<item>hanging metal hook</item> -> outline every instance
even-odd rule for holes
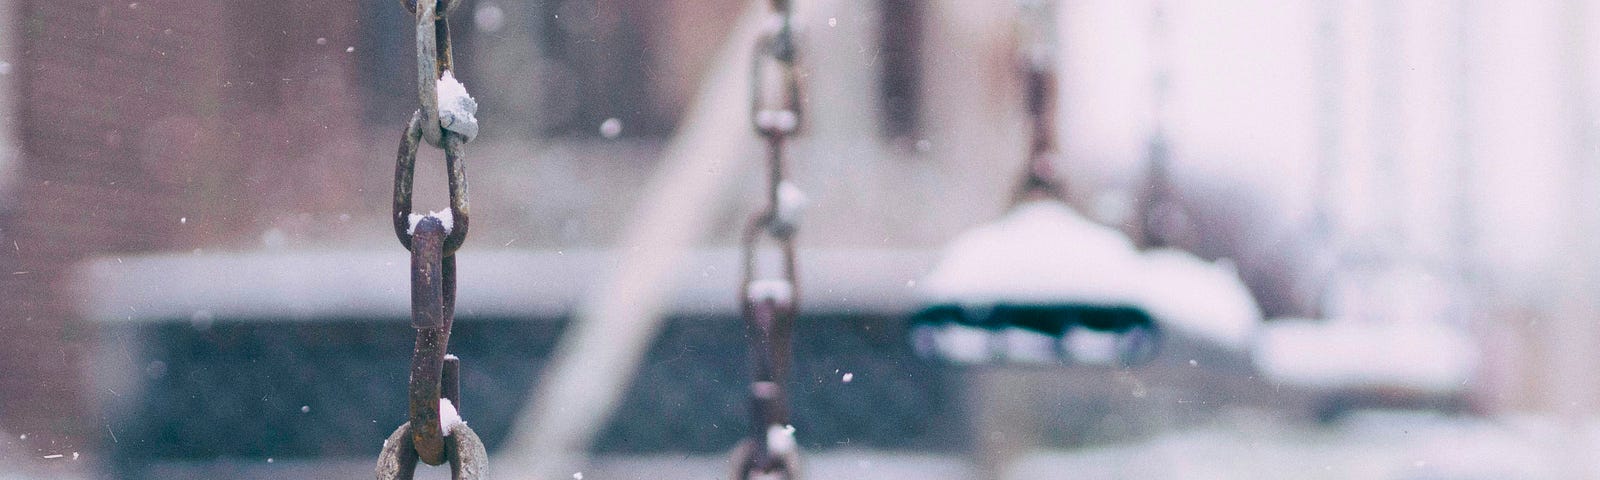
[[[730,478],[736,480],[750,480],[758,478],[777,478],[785,480],[794,480],[802,478],[798,450],[791,450],[775,456],[768,454],[766,447],[753,440],[747,439],[742,441],[735,447]]]
[[[415,348],[412,359],[408,392],[410,421],[414,446],[423,463],[441,465],[446,459],[441,419],[442,378],[452,320],[454,297],[454,259],[443,255],[444,228],[439,219],[430,216],[419,221],[412,238],[412,325],[417,331]]]
[[[464,424],[458,424],[452,428],[447,437],[446,444],[452,480],[481,480],[487,478],[487,453],[481,439],[471,428]],[[410,480],[414,478],[418,457],[413,445],[411,423],[407,422],[399,427],[385,440],[375,469],[377,480]]]
[[[443,451],[452,472],[452,480],[476,480],[486,478],[488,456],[480,437],[463,422],[445,427],[441,425]],[[413,420],[403,424],[385,440],[376,468],[377,480],[411,480],[414,476],[417,463],[420,459],[415,442],[416,432],[410,427],[417,421]],[[451,355],[445,355],[440,379],[442,386],[441,396],[450,400],[459,409],[461,405],[459,395],[459,359]]]

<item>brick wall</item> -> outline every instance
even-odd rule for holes
[[[65,270],[87,256],[233,245],[255,237],[273,212],[310,213],[330,211],[354,196],[347,186],[360,169],[355,141],[360,133],[351,70],[357,11],[350,2],[246,2],[31,0],[20,4],[22,54],[13,70],[19,78],[21,155],[16,204],[0,220],[0,268],[0,402],[0,429],[28,436],[25,447],[39,451],[89,450],[111,439],[87,403],[87,355],[97,331],[75,318]]]

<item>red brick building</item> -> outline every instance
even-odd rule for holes
[[[189,249],[231,244],[274,212],[328,212],[353,198],[346,186],[370,159],[357,158],[354,141],[361,132],[354,54],[345,50],[356,41],[358,23],[356,2],[221,2],[52,0],[19,2],[20,54],[11,70],[17,91],[21,153],[14,196],[0,221],[0,235],[7,247],[0,255],[0,365],[0,429],[27,435],[27,445],[36,449],[75,450],[92,448],[101,427],[86,402],[82,364],[96,332],[74,317],[65,269],[88,255]]]

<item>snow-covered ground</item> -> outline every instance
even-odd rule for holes
[[[1143,253],[1144,278],[1141,284],[1141,304],[1155,318],[1162,323],[1231,349],[1242,351],[1250,347],[1252,337],[1261,325],[1262,313],[1232,264],[1226,261],[1209,262],[1185,251],[1173,249],[1156,249]]]
[[[1325,319],[1277,319],[1262,326],[1251,353],[1257,368],[1276,381],[1311,387],[1357,386],[1412,389],[1433,393],[1460,392],[1475,372],[1480,356],[1478,343],[1452,314],[1460,315],[1460,300],[1451,297],[1455,290],[1446,281],[1421,266],[1400,261],[1351,265],[1331,281],[1328,301],[1332,317]]]
[[[1001,466],[1004,480],[1045,479],[1237,480],[1241,479],[1366,480],[1427,479],[1494,480],[1592,478],[1600,474],[1600,461],[1588,453],[1600,446],[1600,419],[1574,423],[1543,416],[1516,416],[1501,418],[1461,417],[1429,413],[1372,411],[1359,412],[1328,426],[1289,425],[1261,415],[1240,411],[1208,428],[1171,432],[1146,440],[1127,444],[1069,450],[1041,450],[1024,454]],[[974,461],[961,455],[849,450],[806,452],[803,464],[808,478],[849,479],[858,478],[956,480],[983,478]],[[147,473],[185,478],[298,478],[297,474],[318,478],[354,478],[371,473],[368,459],[281,459],[275,462],[242,460],[160,464]],[[726,455],[601,456],[573,477],[586,479],[725,478],[727,465]],[[422,468],[417,478],[448,479],[446,468]]]
[[[1333,425],[1322,427],[1298,427],[1242,416],[1231,419],[1226,426],[1170,433],[1134,444],[1070,451],[1039,451],[1027,454],[1011,464],[1004,479],[1070,478],[1075,479],[1455,479],[1468,480],[1594,478],[1600,474],[1600,462],[1593,454],[1600,445],[1600,421],[1573,423],[1547,417],[1513,417],[1493,419],[1410,412],[1359,412]]]
[[[1282,382],[1309,387],[1333,388],[1351,386],[1406,388],[1435,393],[1443,393],[1463,390],[1474,371],[1478,357],[1473,341],[1464,331],[1438,322],[1405,322],[1390,324],[1339,319],[1324,321],[1288,319],[1275,321],[1263,327],[1252,354],[1256,367],[1269,378]]]
[[[802,457],[805,479],[881,479],[970,480],[978,477],[971,463],[966,459],[956,456],[920,453],[853,450],[834,450],[825,452],[805,452]],[[163,463],[146,471],[148,478],[226,478],[242,480],[292,478],[372,478],[372,459],[278,459],[272,462],[261,460],[227,460]],[[700,480],[725,479],[730,469],[726,454],[657,454],[659,455],[599,456],[588,466],[566,478],[590,480]],[[450,478],[448,468],[420,466],[415,476],[416,480],[445,480]],[[516,472],[495,469],[506,462],[496,462],[492,455],[488,472],[489,478],[512,478]]]

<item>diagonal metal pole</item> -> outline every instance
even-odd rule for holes
[[[599,430],[604,427],[661,326],[664,307],[685,257],[707,232],[720,210],[706,207],[729,197],[738,178],[753,164],[746,161],[760,151],[756,136],[726,134],[730,131],[743,131],[749,120],[747,91],[750,56],[765,6],[747,10],[725,42],[676,135],[666,149],[659,170],[641,197],[630,225],[615,249],[620,258],[580,305],[534,393],[514,423],[506,444],[496,453],[497,477],[519,479],[568,479],[587,462],[587,452]]]

